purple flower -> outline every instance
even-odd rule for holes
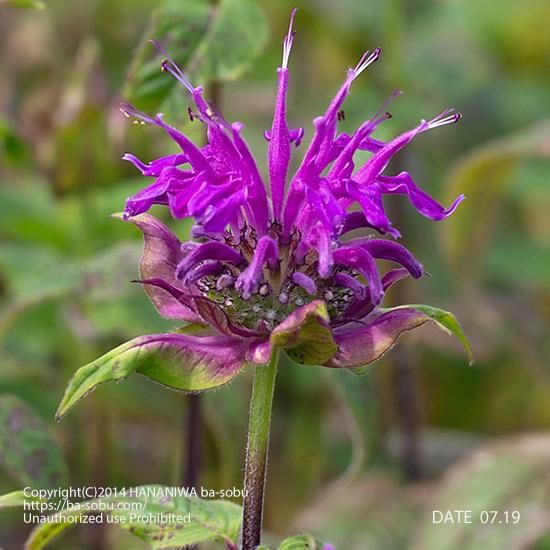
[[[243,124],[227,122],[205,98],[201,87],[194,87],[158,43],[154,43],[166,58],[161,67],[181,83],[195,104],[190,116],[205,126],[207,145],[199,146],[163,120],[162,114],[151,117],[126,104],[121,108],[126,115],[164,130],[179,147],[176,153],[145,163],[130,154],[123,156],[154,182],[128,199],[122,218],[132,222],[143,232],[145,243],[140,280],[160,315],[191,324],[178,332],[140,337],[120,347],[118,353],[147,357],[156,352],[169,359],[170,369],[162,375],[146,364],[136,369],[171,386],[189,390],[200,390],[220,385],[235,376],[245,362],[266,364],[275,348],[283,348],[296,362],[334,367],[361,367],[381,357],[402,333],[433,319],[426,311],[413,306],[383,310],[380,305],[388,287],[405,277],[421,278],[423,267],[405,247],[392,240],[400,235],[385,212],[383,196],[404,193],[419,213],[433,220],[443,220],[457,208],[462,195],[447,209],[423,191],[406,171],[393,176],[385,172],[391,158],[420,133],[457,121],[461,116],[450,109],[385,143],[372,135],[389,116],[386,105],[400,93],[396,92],[380,110],[350,135],[337,131],[343,104],[355,80],[380,57],[380,49],[365,53],[347,75],[324,114],[314,120],[314,132],[297,171],[289,176],[292,149],[301,145],[305,130],[290,127],[287,118],[288,63],[294,37],[294,10],[283,46],[272,127],[266,132],[268,185],[243,136]],[[193,217],[192,240],[182,243],[166,226],[146,212],[155,204],[166,205],[175,219]],[[371,229],[371,236],[349,240],[348,234],[355,229]],[[363,165],[356,165],[355,152],[368,151],[372,155]],[[378,259],[392,262],[398,266],[381,275]]]

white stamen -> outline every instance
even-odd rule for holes
[[[371,54],[370,51],[365,52],[354,69],[352,71],[353,79],[357,78],[366,68],[376,61],[377,61],[380,56],[381,52],[381,48],[376,48]]]
[[[149,41],[166,59],[162,63],[161,67],[163,71],[167,71],[175,78],[191,93],[193,93],[195,89],[179,67],[158,41],[154,40]]]
[[[291,50],[295,34],[293,30],[293,25],[294,17],[298,9],[294,8],[291,13],[289,25],[288,32],[283,41],[283,56],[281,69],[288,69],[288,63]]]
[[[461,114],[457,112],[454,112],[454,109],[447,109],[439,115],[435,117],[435,118],[428,122],[428,128],[432,129],[449,124],[458,122],[457,121],[461,118]],[[422,122],[425,123],[425,121]]]

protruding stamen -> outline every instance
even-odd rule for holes
[[[288,63],[291,50],[295,34],[295,31],[293,31],[293,23],[297,8],[294,8],[291,13],[288,31],[283,41],[283,57],[281,69],[288,69]]]
[[[387,112],[389,106],[397,97],[402,96],[404,92],[396,88],[392,93],[384,102],[378,110],[372,119],[372,120],[376,120],[382,116],[385,119],[391,118],[391,113]]]
[[[427,123],[429,129],[431,129],[453,123],[455,123],[460,119],[462,115],[450,108],[445,110]]]
[[[353,79],[357,78],[366,68],[376,61],[377,61],[380,56],[381,52],[381,48],[377,47],[372,53],[369,51],[365,52],[354,69],[352,71],[353,75]]]
[[[158,120],[150,116],[139,110],[129,103],[122,103],[120,106],[120,111],[128,118],[132,117],[144,123],[158,125]],[[162,116],[159,112],[156,116],[157,119]]]
[[[161,65],[162,70],[171,74],[177,80],[192,94],[195,90],[194,88],[183,72],[180,68],[174,61],[159,42],[155,40],[150,40],[149,42],[166,58]]]

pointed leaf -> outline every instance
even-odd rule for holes
[[[452,313],[431,306],[419,305],[405,305],[394,308],[381,310],[381,314],[374,318],[365,326],[352,330],[347,330],[335,333],[334,338],[338,347],[338,351],[334,358],[326,364],[331,367],[346,367],[355,369],[360,368],[378,359],[393,346],[400,335],[404,332],[416,328],[429,321],[433,322],[440,328],[455,335],[465,347],[471,363],[472,356],[469,344],[458,322]]]
[[[413,308],[425,314],[440,328],[449,334],[454,336],[460,341],[467,353],[470,366],[474,361],[473,353],[469,342],[459,322],[454,314],[445,310],[433,306],[418,304],[412,304],[414,305],[400,306],[406,308]]]
[[[239,340],[220,336],[199,336],[171,333],[138,337],[118,347],[78,370],[68,386],[57,413],[57,419],[61,418],[81,399],[103,382],[122,380],[135,371],[171,388],[187,391],[199,391],[220,386],[230,381],[239,371],[243,365],[246,344]]]
[[[158,282],[166,282],[171,287],[178,289],[179,283],[175,276],[176,267],[183,256],[179,239],[158,219],[148,214],[142,214],[128,219],[143,232],[144,244],[143,252],[140,262],[140,274],[143,281],[154,280],[158,284],[144,284],[145,291],[160,314],[170,319],[182,320],[194,323],[201,321],[200,317],[189,308],[182,304],[178,298],[164,288]],[[118,213],[111,216],[118,219],[123,219],[122,214]]]
[[[21,485],[42,488],[58,487],[64,484],[67,476],[66,468],[63,457],[58,447],[50,436],[47,429],[41,419],[20,399],[11,395],[1,395],[0,400],[0,466],[8,472],[12,478],[18,480]]]
[[[242,511],[240,506],[231,502],[216,500],[203,500],[193,496],[184,496],[187,489],[156,486],[143,486],[127,490],[127,496],[123,497],[99,499],[87,502],[92,509],[91,503],[109,503],[110,515],[117,518],[116,525],[130,532],[138,538],[148,543],[152,549],[177,548],[198,543],[213,541],[235,543],[239,533]],[[66,511],[51,517],[48,523],[41,524],[34,529],[26,543],[25,550],[40,550],[45,547],[60,534],[76,523],[81,522],[86,511]],[[168,514],[181,519],[170,522],[150,521],[150,517],[158,518],[160,514]],[[66,521],[67,516],[72,516],[73,524]]]

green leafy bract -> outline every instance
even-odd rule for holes
[[[114,349],[87,365],[79,369],[70,382],[55,417],[59,420],[81,399],[91,392],[98,385],[105,382],[125,379],[130,373],[137,372],[171,388],[186,391],[200,391],[220,386],[231,380],[243,366],[244,358],[243,344],[238,339],[226,339],[222,337],[211,337],[203,338],[177,333],[169,333],[138,337]]]

